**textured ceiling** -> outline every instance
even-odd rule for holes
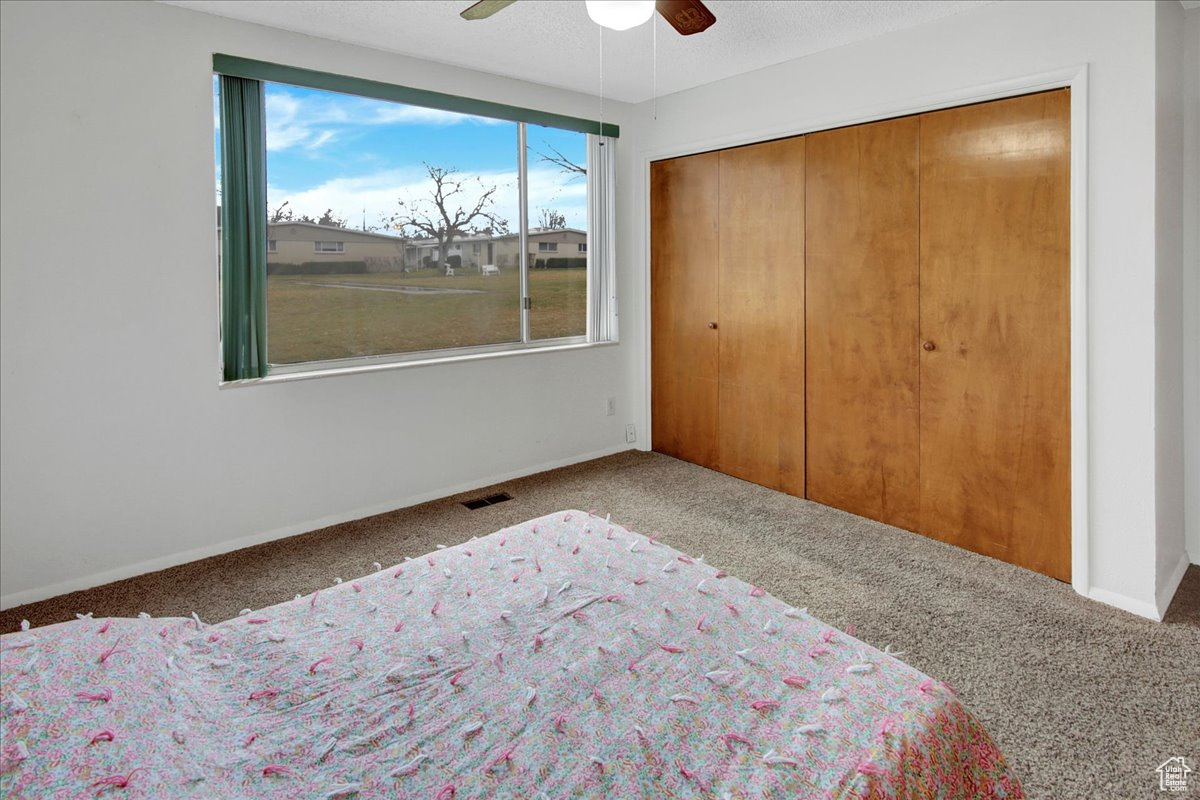
[[[161,0],[175,6],[474,69],[628,102],[639,102],[834,47],[921,24],[986,4],[989,0],[704,0],[719,21],[705,32],[688,37],[678,35],[656,14],[655,23],[621,33],[603,29],[589,21],[583,0],[520,0],[487,20],[468,22],[458,16],[474,0],[360,0],[356,3],[321,0]]]

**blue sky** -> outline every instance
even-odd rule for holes
[[[268,205],[273,209],[285,201],[298,213],[317,217],[329,207],[353,227],[361,227],[365,213],[367,227],[380,225],[381,217],[396,212],[398,198],[421,202],[430,185],[422,162],[459,169],[470,185],[498,186],[494,210],[514,231],[518,225],[517,154],[517,124],[507,122],[317,90],[267,83],[266,90]],[[582,176],[569,174],[539,158],[551,145],[577,163],[586,164],[586,135],[531,125],[528,129],[531,226],[536,224],[539,208],[553,208],[566,216],[568,226],[586,228],[586,183]],[[477,197],[464,192],[464,203]]]

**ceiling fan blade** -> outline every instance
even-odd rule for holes
[[[469,7],[460,13],[461,17],[467,20],[477,20],[487,18],[515,2],[517,0],[480,0]]]
[[[702,32],[716,22],[715,15],[699,0],[657,0],[656,9],[679,34],[686,36]]]

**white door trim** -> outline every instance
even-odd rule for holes
[[[646,335],[643,371],[645,448],[652,440],[651,398],[650,219],[650,165],[653,161],[929,111],[1065,87],[1071,88],[1070,289],[1071,498],[1072,587],[1081,595],[1090,596],[1089,454],[1088,379],[1089,370],[1087,245],[1088,241],[1088,64],[1083,64],[866,108],[856,112],[749,130],[643,151],[641,167],[642,192],[644,328]]]

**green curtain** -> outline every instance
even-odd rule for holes
[[[260,81],[220,75],[221,203],[222,240],[221,271],[223,375],[226,381],[265,377],[267,371],[266,342],[266,180],[263,88]]]

